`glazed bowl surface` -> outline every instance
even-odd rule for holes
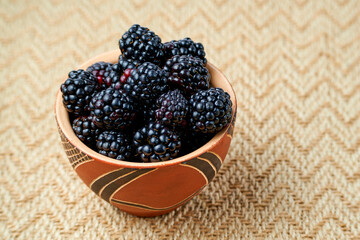
[[[233,132],[236,114],[236,96],[228,80],[216,67],[208,62],[207,67],[211,75],[211,87],[220,87],[229,93],[233,104],[232,109],[232,119],[230,124],[218,133],[206,144],[195,151],[175,159],[164,162],[152,163],[138,163],[115,160],[100,154],[88,147],[78,139],[72,129],[69,116],[62,102],[62,95],[60,89],[56,97],[55,115],[62,144],[71,165],[77,174],[86,185],[97,195],[114,206],[128,213],[139,216],[153,216],[165,214],[184,204],[204,189],[215,176],[221,167],[229,148]],[[117,50],[104,53],[85,62],[79,68],[84,69],[96,62],[102,61],[116,63],[120,52]]]

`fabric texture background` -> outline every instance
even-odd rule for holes
[[[360,239],[360,1],[339,0],[319,1],[296,0],[280,1],[259,0],[253,1],[222,1],[149,1],[145,0],[125,1],[45,1],[0,1],[0,45],[1,49],[0,70],[0,239],[264,239]],[[54,115],[55,95],[68,72],[89,58],[118,47],[118,39],[135,22],[154,30],[164,41],[189,37],[204,44],[208,60],[222,70],[234,87],[238,100],[238,113],[233,140],[225,163],[220,172],[205,190],[184,206],[166,215],[153,218],[139,218],[123,213],[99,198],[85,186],[72,169],[61,146]]]

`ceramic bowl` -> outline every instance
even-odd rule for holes
[[[193,152],[175,159],[164,162],[152,163],[138,163],[115,160],[98,153],[88,147],[78,139],[72,129],[68,114],[62,103],[62,95],[59,90],[56,98],[55,113],[62,144],[72,167],[85,184],[97,195],[114,206],[128,213],[139,216],[154,216],[167,213],[184,204],[205,188],[218,172],[222,165],[229,148],[233,132],[237,107],[235,94],[230,84],[224,75],[212,64],[208,63],[207,67],[211,74],[211,86],[216,87],[221,87],[230,94],[233,105],[233,114],[231,124],[219,132],[205,145]],[[120,51],[112,51],[100,55],[85,62],[78,68],[85,69],[95,62],[102,61],[116,63],[118,58]]]

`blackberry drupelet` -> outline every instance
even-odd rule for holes
[[[207,58],[206,60],[205,55],[204,47],[202,43],[196,43],[190,38],[184,38],[184,39],[176,41],[177,40],[173,40],[169,42],[167,42],[163,44],[164,46],[165,56],[167,59],[172,57],[176,55],[191,55],[191,56],[200,58],[203,62],[205,66],[207,62]]]
[[[136,60],[143,62],[152,62],[158,64],[160,63],[164,56],[164,52],[160,37],[146,27],[143,27],[137,24],[133,24],[128,31],[124,33],[122,37],[119,41],[119,47],[121,51],[125,58]]]
[[[140,157],[143,162],[157,162],[170,160],[177,157],[181,147],[181,142],[178,134],[172,131],[160,123],[150,122],[149,124],[140,129],[134,134],[133,143],[135,147],[135,154]]]
[[[103,131],[103,132],[99,134],[96,140],[96,146],[99,153],[106,156],[119,160],[127,161],[131,161],[132,153],[132,146],[131,141],[127,135],[122,132],[110,131]]]
[[[199,58],[190,56],[182,55],[183,56],[177,55],[166,61],[164,69],[167,73],[168,77],[167,79],[172,88],[178,88],[183,91],[187,98],[194,93],[199,89],[208,89],[210,81],[210,75],[207,69],[203,63]]]
[[[229,94],[220,88],[212,88],[208,90],[201,90],[190,97],[189,104],[190,108],[189,115],[189,124],[193,131],[197,132],[208,133],[216,133],[224,127],[230,123],[232,115],[232,103]]]
[[[95,141],[97,135],[99,134],[100,130],[93,122],[92,120],[93,120],[92,116],[80,116],[73,121],[72,127],[77,137],[83,142],[87,144],[91,145],[96,142]]]
[[[96,125],[101,128],[110,130],[113,129],[122,130],[132,124],[136,117],[136,114],[133,101],[125,92],[113,89],[114,88],[108,88],[97,93],[92,99],[90,103],[90,114],[94,117],[93,120]]]
[[[98,81],[98,84],[102,90],[110,86],[104,80],[108,78],[112,70],[112,68],[113,64],[106,62],[100,61],[102,62],[97,62],[92,65],[88,67],[86,71],[91,73],[95,76]]]
[[[175,127],[179,126],[186,127],[186,118],[188,110],[188,102],[184,96],[181,93],[179,89],[176,89],[163,94],[156,101],[157,108],[155,112],[155,116],[158,121],[164,123],[162,124],[169,125]]]
[[[98,82],[94,75],[81,69],[80,70],[72,71],[68,73],[68,78],[61,86],[62,95],[63,99],[63,103],[67,111],[77,116],[82,115],[89,110],[89,106],[88,106],[92,96],[95,92],[98,87]]]
[[[123,86],[123,89],[140,105],[144,108],[147,106],[154,105],[157,98],[168,89],[166,73],[162,70],[156,65],[149,62],[145,62],[135,69],[132,69],[131,74]]]

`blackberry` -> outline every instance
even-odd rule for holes
[[[122,88],[123,84],[127,81],[127,79],[130,75],[132,69],[135,69],[139,64],[140,66],[140,62],[135,60],[129,59],[127,59],[121,55],[119,57],[118,63],[114,64],[114,66],[113,68],[116,73],[117,74],[113,77],[111,85],[112,87],[118,90]]]
[[[172,131],[160,123],[150,122],[149,124],[140,129],[134,134],[133,143],[135,147],[135,155],[140,157],[143,162],[155,162],[166,161],[177,157],[181,146],[181,142],[178,134]]]
[[[168,74],[168,78],[167,79],[172,88],[178,88],[184,92],[186,97],[188,97],[194,93],[199,89],[208,89],[210,81],[210,75],[207,69],[203,63],[199,58],[190,56],[182,55],[183,56],[177,55],[166,61],[164,69]]]
[[[207,62],[207,58],[206,60],[205,55],[204,47],[202,43],[196,43],[190,38],[184,38],[184,39],[176,41],[177,40],[173,40],[169,42],[163,43],[164,47],[165,55],[166,58],[170,58],[176,55],[191,55],[191,56],[200,58],[203,62],[205,66]]]
[[[131,73],[126,82],[123,86],[123,89],[135,100],[145,108],[147,106],[153,105],[158,97],[168,89],[167,81],[165,72],[161,70],[158,66],[154,64],[149,62],[145,62],[137,68],[132,70]]]
[[[125,58],[136,60],[143,62],[151,62],[159,64],[161,60],[164,56],[163,45],[161,41],[160,37],[146,27],[143,27],[138,24],[134,24],[129,30],[124,33],[122,37],[119,41],[119,47],[121,51]]]
[[[122,88],[123,84],[124,85],[131,74],[132,69],[129,68],[124,70],[122,76],[118,75],[115,77],[113,79],[111,86],[116,89],[118,90]]]
[[[180,90],[176,89],[177,90],[170,91],[161,95],[157,100],[156,104],[158,108],[156,109],[155,114],[156,119],[164,124],[169,125],[174,127],[179,126],[186,127],[186,118],[188,110],[188,102],[185,97],[181,94]]]
[[[90,145],[94,143],[97,135],[99,134],[100,129],[94,124],[92,120],[92,116],[80,116],[73,121],[72,127],[77,137],[83,142]]]
[[[61,89],[63,98],[63,103],[67,111],[77,116],[82,115],[89,110],[88,105],[90,101],[92,96],[95,92],[98,87],[98,83],[94,75],[81,69],[80,70],[74,71],[69,72],[67,80],[61,85]]]
[[[108,84],[106,79],[108,78],[112,70],[112,68],[113,64],[106,62],[100,61],[102,62],[97,62],[92,65],[88,67],[86,71],[87,71],[93,74],[96,78],[101,89],[104,89],[110,86]]]
[[[101,128],[108,129],[123,129],[131,125],[136,117],[133,100],[123,91],[116,90],[112,88],[108,88],[97,93],[92,99],[90,103],[91,116],[94,116],[93,120],[96,125]]]
[[[189,124],[193,131],[197,132],[208,133],[215,133],[219,131],[224,127],[229,124],[232,116],[232,103],[229,94],[220,88],[212,88],[208,90],[202,90],[192,95],[189,101],[190,112],[189,117]]]
[[[127,135],[121,132],[111,131],[105,131],[101,133],[97,136],[96,142],[96,146],[99,153],[101,154],[118,160],[129,161],[131,160],[132,152],[132,146],[131,141]]]
[[[123,72],[123,70],[119,64],[117,63],[111,66],[106,73],[106,74],[103,79],[103,83],[101,89],[105,89],[109,87],[114,86],[118,83],[120,82],[120,78]]]
[[[118,61],[118,63],[123,70],[128,69],[133,69],[139,66],[140,64],[140,62],[136,60],[132,59],[128,59],[126,58],[122,55],[120,55]]]

